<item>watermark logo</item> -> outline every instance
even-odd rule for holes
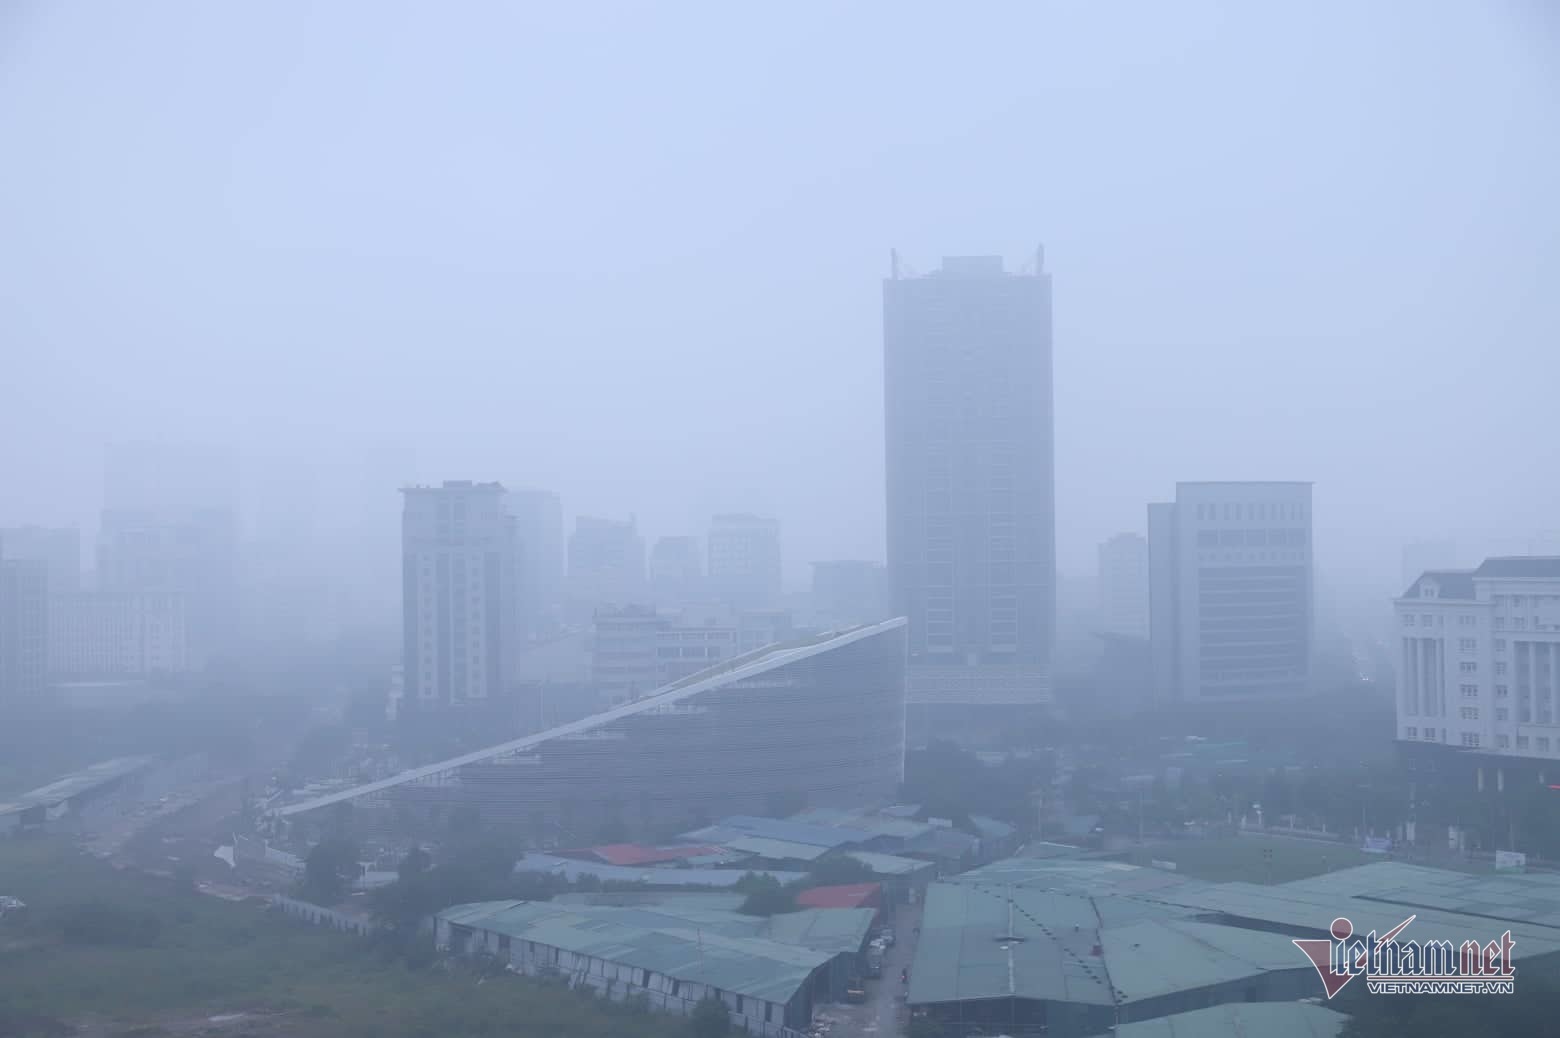
[[[1398,940],[1417,916],[1412,915],[1382,936],[1373,930],[1363,936],[1357,934],[1349,918],[1335,918],[1329,928],[1331,939],[1293,939],[1316,969],[1329,1000],[1356,977],[1364,976],[1371,994],[1511,994],[1514,990],[1513,938],[1509,929],[1500,938],[1484,943],[1471,939],[1456,945],[1451,941]]]

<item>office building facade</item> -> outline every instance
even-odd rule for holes
[[[50,606],[49,645],[49,671],[54,677],[76,679],[183,674],[189,667],[186,636],[186,597],[181,593],[89,592],[52,596]]]
[[[78,591],[81,585],[81,560],[80,531],[74,527],[54,528],[35,526],[22,526],[0,529],[0,559],[41,561],[46,566],[49,594],[68,594]]]
[[[528,637],[534,637],[553,628],[558,621],[557,612],[562,600],[565,563],[564,523],[560,496],[552,491],[537,489],[521,489],[508,492],[508,509],[515,519],[519,543],[520,609],[523,626]]]
[[[709,586],[712,593],[723,602],[736,607],[762,607],[777,604],[780,598],[782,583],[782,557],[779,520],[748,514],[714,515],[707,541]]]
[[[1179,482],[1175,503],[1149,505],[1149,548],[1151,636],[1157,698],[1162,701],[1221,702],[1300,695],[1309,691],[1314,634],[1311,484],[1303,482]]]
[[[48,637],[48,572],[46,563],[36,560],[0,560],[0,710],[29,708],[42,702],[47,689]]]
[[[646,561],[645,544],[633,517],[626,521],[579,516],[568,544],[568,574],[569,592],[574,599],[588,606],[623,605],[640,602],[646,593]]]
[[[654,543],[649,556],[649,574],[650,596],[658,604],[683,604],[700,597],[704,591],[703,566],[698,538],[690,536],[663,536]]]
[[[884,353],[888,569],[892,612],[908,617],[911,700],[1047,702],[1055,622],[1055,583],[1051,304],[1050,278],[1039,255],[1032,273],[1008,273],[999,257],[949,257],[933,274],[908,278],[897,268],[884,285]]]
[[[1397,668],[1397,739],[1407,744],[1450,748],[1466,753],[1549,762],[1551,774],[1560,776],[1560,557],[1487,558],[1476,570],[1427,571],[1394,602],[1401,643]]]
[[[483,704],[505,695],[513,678],[521,629],[519,611],[519,543],[515,521],[506,508],[506,494],[502,484],[447,481],[441,486],[403,489],[403,703],[406,708],[436,709]]]

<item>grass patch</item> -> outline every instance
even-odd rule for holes
[[[89,1017],[111,1019],[122,1030],[154,1026],[176,1013],[285,1012],[288,1035],[381,1038],[509,1035],[554,1038],[614,1038],[629,1033],[646,1038],[682,1038],[687,1022],[673,1017],[644,1015],[558,986],[507,976],[483,982],[467,970],[411,969],[380,954],[372,943],[287,920],[255,905],[234,904],[176,889],[171,882],[111,867],[56,841],[0,841],[0,892],[24,899],[28,912],[0,924],[0,1020],[75,1020]],[[92,911],[111,905],[106,923],[90,922]]]

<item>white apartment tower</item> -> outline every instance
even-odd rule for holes
[[[1491,557],[1474,570],[1424,572],[1394,604],[1401,639],[1397,695],[1397,739],[1406,743],[1443,745],[1495,756],[1555,761],[1560,755],[1560,557]]]
[[[403,667],[406,707],[434,709],[481,703],[503,695],[513,675],[521,627],[518,598],[519,546],[515,520],[508,512],[502,484],[447,481],[441,486],[403,489]]]
[[[1309,692],[1313,633],[1312,487],[1307,482],[1179,482],[1175,503],[1149,505],[1150,628],[1157,698],[1162,701],[1217,702],[1290,696]]]
[[[1137,533],[1120,533],[1100,545],[1098,575],[1101,630],[1107,633],[1147,639],[1149,631],[1149,557],[1147,540]]]

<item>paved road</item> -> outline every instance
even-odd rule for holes
[[[908,986],[900,980],[901,971],[909,967],[914,957],[915,929],[920,923],[921,905],[897,905],[888,918],[896,933],[897,943],[887,951],[882,978],[866,980],[869,1001],[860,1005],[830,1006],[822,1015],[830,1018],[829,1038],[897,1038],[905,1033],[908,1023],[908,1011],[903,1001]]]

